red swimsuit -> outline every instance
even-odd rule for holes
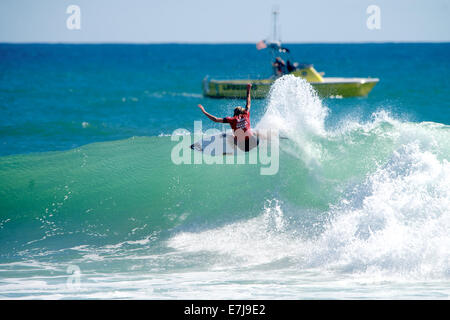
[[[244,113],[237,116],[224,118],[224,123],[229,123],[235,133],[238,129],[237,136],[241,136],[243,132],[246,139],[253,135],[252,131],[251,130],[250,119],[250,115],[249,111],[245,111]]]
[[[259,145],[259,140],[256,135],[256,139],[252,139],[252,146],[250,149],[250,137],[254,136],[251,129],[250,120],[250,116],[249,111],[246,110],[244,113],[237,116],[224,118],[223,121],[225,123],[229,123],[232,128],[235,135],[234,142],[237,146],[238,140],[241,141],[243,137],[245,140],[245,145],[244,150],[247,152],[252,148]]]

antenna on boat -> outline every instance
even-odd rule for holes
[[[277,19],[279,14],[279,7],[277,4],[275,7],[274,5],[272,9],[273,19],[273,29],[272,42],[280,44],[280,39],[279,39],[277,31],[278,23]]]

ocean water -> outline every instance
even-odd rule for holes
[[[0,299],[91,299],[104,298],[131,299],[449,299],[450,287],[450,124],[449,99],[450,43],[434,44],[318,44],[288,45],[296,61],[310,63],[328,76],[381,78],[367,98],[320,99],[305,81],[289,76],[279,79],[273,86],[269,98],[252,102],[252,125],[260,129],[276,128],[290,139],[280,140],[279,169],[276,175],[260,175],[262,164],[175,164],[170,157],[177,142],[170,137],[177,128],[194,132],[194,121],[203,120],[203,130],[227,128],[206,119],[195,105],[202,103],[213,115],[226,116],[244,101],[202,98],[201,81],[207,74],[212,78],[243,78],[270,76],[270,55],[249,45],[91,45],[0,44]]]

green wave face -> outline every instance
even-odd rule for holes
[[[91,144],[69,151],[10,156],[0,158],[0,203],[3,249],[9,244],[14,247],[41,239],[51,240],[56,238],[55,245],[60,245],[59,238],[73,238],[73,242],[86,241],[113,241],[139,238],[143,235],[156,231],[168,230],[184,223],[195,222],[206,223],[251,215],[252,208],[248,205],[261,202],[271,191],[273,182],[278,178],[260,176],[258,165],[176,165],[171,160],[171,150],[177,144],[168,137],[144,137],[118,141]]]

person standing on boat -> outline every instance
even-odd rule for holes
[[[234,109],[234,113],[233,117],[218,118],[206,112],[204,107],[200,103],[198,106],[205,115],[211,120],[215,122],[222,123],[229,123],[233,131],[234,137],[234,144],[238,146],[242,150],[248,151],[254,148],[259,144],[259,140],[257,135],[254,135],[251,129],[250,117],[251,97],[251,89],[252,85],[247,83],[247,88],[246,107],[237,107]]]
[[[283,61],[281,57],[277,57],[274,62],[273,65],[275,72],[276,76],[279,77],[285,74],[286,67],[286,63]]]
[[[287,69],[288,73],[290,73],[296,70],[297,70],[298,63],[297,62],[291,63],[291,61],[289,60],[287,60]]]

